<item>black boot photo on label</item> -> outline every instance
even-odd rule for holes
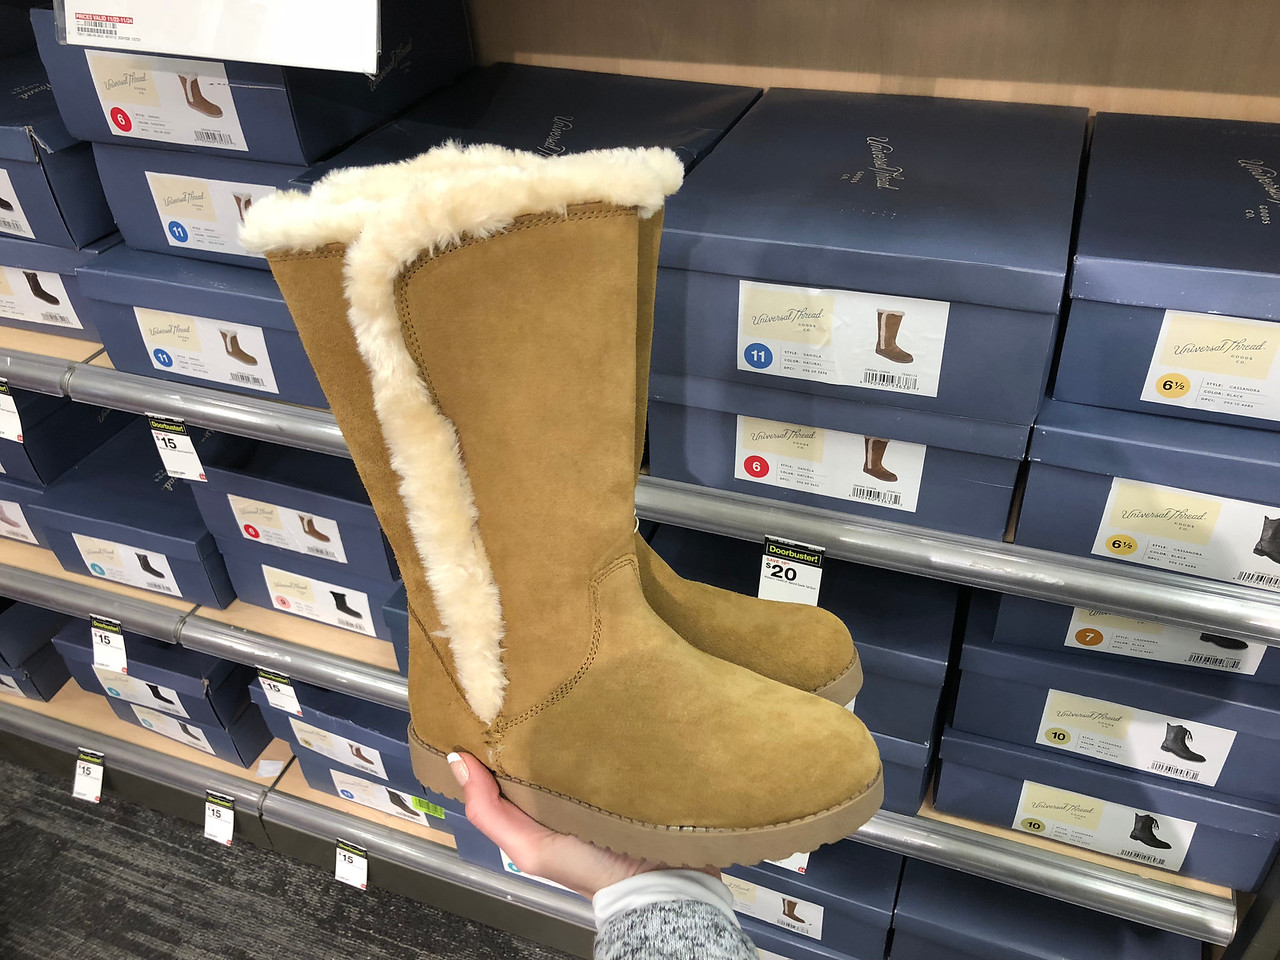
[[[55,296],[44,290],[41,285],[38,274],[32,271],[23,271],[23,274],[26,279],[31,292],[36,298],[50,305],[57,306],[62,302]]]
[[[1206,642],[1227,650],[1243,650],[1248,649],[1248,643],[1242,640],[1209,633],[1201,633],[1199,638],[1202,642]]]
[[[1274,519],[1264,517],[1260,539],[1253,549],[1255,555],[1263,556],[1276,563],[1280,563],[1280,517]]]
[[[201,741],[202,739],[199,735],[195,733],[189,728],[185,722],[179,720],[177,721],[180,728],[185,735],[191,739],[197,741]]]
[[[892,362],[902,364],[911,364],[914,359],[913,355],[900,348],[897,343],[897,337],[905,315],[899,311],[877,310],[877,344],[875,350],[876,354]]]
[[[0,210],[8,212],[14,209],[13,204],[3,197],[0,197]]]
[[[1184,725],[1166,723],[1167,731],[1161,750],[1172,754],[1185,761],[1200,763],[1205,761],[1205,757],[1195,752],[1190,748],[1189,744],[1193,739],[1191,732]]]
[[[137,553],[135,555],[142,570],[148,574],[158,579],[165,579],[164,573],[154,567],[151,563],[149,556],[143,553]]]
[[[349,749],[354,756],[363,763],[368,765],[373,766],[374,762],[362,753],[360,745],[356,744],[349,744]]]
[[[784,898],[783,903],[784,907],[783,912],[783,916],[792,921],[803,924],[808,922],[797,915],[796,910],[798,905],[796,901]]]
[[[306,535],[320,542],[325,543],[330,542],[331,538],[318,530],[315,525],[314,519],[299,513],[298,517],[303,530]]]
[[[419,819],[422,815],[406,802],[405,798],[399,793],[387,787],[386,792],[392,805],[407,814]]]
[[[161,702],[172,705],[176,705],[174,701],[168,698],[161,693],[157,684],[151,683],[145,683],[154,698]]]
[[[358,611],[348,605],[345,593],[334,591],[330,591],[338,611],[346,615],[359,619],[363,619],[363,615]]]
[[[256,366],[259,360],[243,350],[238,341],[238,333],[233,331],[219,329],[219,332],[223,341],[225,353],[242,364],[248,366]]]
[[[898,481],[898,476],[883,466],[883,459],[890,441],[882,438],[864,437],[864,463],[863,472],[884,482],[893,483]]]
[[[1152,815],[1135,813],[1135,822],[1129,838],[1156,849],[1171,849],[1171,845],[1154,834],[1159,828],[1158,820]]]
[[[213,119],[221,118],[224,114],[221,108],[207,99],[200,89],[198,76],[192,76],[178,75],[183,88],[184,97],[189,107]]]

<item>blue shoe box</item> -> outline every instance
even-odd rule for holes
[[[1280,157],[1280,125],[1230,120],[1103,114],[1096,116],[1072,282],[1072,300],[1054,390],[1057,399],[1171,416],[1280,430],[1280,381],[1274,362],[1280,306],[1280,241],[1270,224],[1280,192],[1275,179]]]
[[[904,857],[847,839],[820,848],[807,855],[788,859],[797,869],[768,862],[752,866],[737,865],[723,869],[723,878],[734,896],[734,908],[739,914],[800,935],[855,957],[875,958],[884,956]]]
[[[100,336],[115,369],[145,376],[322,408],[328,406],[280,291],[270,275],[259,271],[137,251],[120,246],[76,274],[86,295],[92,299]]]
[[[1015,483],[1031,428],[1013,424],[961,419],[934,413],[717,380],[655,373],[650,380],[649,431],[650,469],[653,476],[858,515],[998,540],[1006,530]],[[880,442],[881,475],[875,475],[875,444]]]
[[[935,807],[944,813],[1015,829],[1107,853],[1132,863],[1153,866],[1239,890],[1256,890],[1280,847],[1280,807],[1215,794],[1202,788],[1109,768],[948,729],[942,739]],[[1053,789],[1029,797],[1025,810],[1022,805],[1024,789],[1035,790],[1037,785]],[[1154,817],[1153,829],[1144,836],[1138,818]]]
[[[204,725],[113,697],[106,697],[107,701],[114,713],[122,720],[145,728],[184,745],[246,768],[252,766],[273,738],[257,706],[251,703],[247,704],[236,719],[225,728],[217,725]]]
[[[99,341],[94,306],[80,290],[76,269],[90,264],[100,255],[120,242],[120,234],[112,233],[77,250],[48,245],[10,236],[0,236],[0,325],[27,329],[90,341]]]
[[[58,43],[53,11],[35,9],[31,15],[38,46],[64,122],[74,137],[97,142],[129,143],[279,163],[302,164],[314,161],[409,106],[428,91],[453,79],[472,64],[464,4],[458,0],[395,1],[381,4],[382,55],[378,74],[372,77],[354,73],[106,51]],[[199,100],[188,89],[183,77],[196,77]]]
[[[225,608],[235,597],[227,571],[213,537],[206,528],[187,483],[169,478],[163,469],[148,424],[140,418],[45,489],[43,497],[28,510],[32,520],[40,526],[59,561],[70,572],[90,575],[216,607]],[[232,447],[244,441],[196,430],[192,439],[202,460],[219,448]]]
[[[70,622],[52,639],[77,682],[87,692],[103,695],[183,718],[203,727],[218,726],[229,729],[249,702],[249,685],[254,675],[249,667],[183,647],[179,644],[157,640],[127,631],[123,632],[128,674],[95,669],[89,621],[76,619]]]
[[[378,781],[368,779],[302,747],[297,753],[298,764],[309,786],[324,793],[372,808],[405,821],[451,833],[455,821],[446,817],[449,812],[462,813],[462,805],[418,785],[413,791],[398,790]]]
[[[0,536],[26,543],[48,548],[49,542],[40,526],[32,520],[30,507],[43,499],[44,488],[10,480],[0,475]]]
[[[25,390],[10,388],[11,393],[22,427],[22,442],[0,437],[0,470],[9,479],[34,485],[48,485],[135,420],[131,414]]]
[[[2,47],[11,40],[3,35],[16,28],[29,29],[27,24],[9,24],[8,19],[18,11],[0,10],[0,233],[59,247],[77,248],[102,237],[116,229],[100,185],[89,145],[71,136],[62,122],[42,64],[35,52],[7,59]]]
[[[390,583],[399,582],[398,567],[358,473],[351,460],[268,443],[255,443],[245,455],[233,461],[206,463],[207,483],[192,483],[192,490],[209,530],[222,542],[237,544],[242,554],[287,567],[295,560],[305,558],[318,561],[330,577],[358,576]]]
[[[446,808],[447,827],[453,834],[458,855],[463,861],[497,873],[505,873],[537,886],[554,888],[573,898],[585,899],[573,891],[553,881],[521,871],[500,847],[482,833],[467,820],[459,804]]]
[[[48,702],[59,691],[69,678],[68,667],[51,643],[46,642],[18,666],[0,665],[0,695],[5,694]]]
[[[772,89],[763,96],[693,173],[667,206],[658,280],[653,372],[724,380],[749,385],[1024,425],[1031,423],[1044,392],[1064,289],[1087,113],[1073,108],[890,95]]]
[[[402,583],[384,604],[382,610],[384,622],[388,631],[389,638],[394,648],[398,669],[401,675],[407,677],[409,670],[409,619],[406,588]]]
[[[0,668],[19,668],[45,646],[72,618],[66,615],[6,598],[0,598]]]
[[[1200,960],[1203,946],[1199,941],[918,860],[907,860],[894,919],[894,937],[888,960],[1100,960]]]
[[[883,809],[893,812],[913,816],[918,813],[929,790],[935,762],[936,740],[921,743],[895,738],[872,730],[872,736],[880,755],[883,769],[884,791]]]
[[[743,930],[757,946],[760,960],[850,960],[849,953],[828,948],[805,937],[787,932],[749,918],[739,918]],[[869,957],[858,957],[853,960],[880,960],[880,953]]]

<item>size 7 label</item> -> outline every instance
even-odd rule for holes
[[[27,697],[26,693],[19,687],[14,679],[4,674],[0,673],[0,694],[4,694],[26,699]]]
[[[124,675],[128,673],[126,648],[120,621],[93,615],[90,620],[92,646],[94,667]]]
[[[734,910],[742,914],[815,939],[821,940],[824,910],[820,905],[792,897],[742,879],[725,874],[721,878],[733,894]]]
[[[291,717],[290,722],[294,735],[300,745],[331,759],[386,780],[386,772],[379,752],[374,748],[326,731],[306,722]]]
[[[366,851],[363,847],[338,839],[336,848],[335,879],[362,890],[367,889],[367,876],[368,868]]]
[[[262,328],[245,324],[135,307],[135,318],[153,367],[158,370],[171,372],[209,382],[246,388],[270,394],[278,394],[278,387]]]
[[[38,541],[27,520],[20,504],[14,501],[0,500],[0,535],[12,539],[31,544],[37,544]]]
[[[424,799],[332,768],[331,777],[339,795],[346,799],[411,822],[428,825],[431,818],[442,820],[446,817],[443,808]]]
[[[113,670],[95,665],[94,672],[107,695],[128,702],[152,708],[168,714],[185,718],[189,716],[175,690],[158,684],[149,683]]]
[[[1157,623],[1137,620],[1098,611],[1075,608],[1065,639],[1065,647],[1247,675],[1255,675],[1268,648],[1266,644],[1235,639],[1211,633],[1179,628]]]
[[[274,708],[299,716],[303,715],[295,690],[292,685],[290,678],[280,673],[259,669],[258,674],[259,683],[269,704]]]
[[[0,267],[0,316],[17,321],[80,330],[83,326],[71,304],[60,275],[52,272]]]
[[[933,397],[937,396],[950,304],[946,302],[841,290],[807,288],[744,280],[739,282],[738,369],[797,379]]]
[[[1116,478],[1112,485],[1091,553],[1095,555],[1272,590],[1280,590],[1280,508],[1216,497],[1180,489]]]
[[[177,145],[192,145],[237,151],[248,150],[223,63],[191,59],[146,57],[135,54],[85,50],[86,61],[111,134],[118,137],[147,140]]]
[[[231,845],[234,831],[234,798],[229,796],[208,791],[206,795],[204,837],[224,845]]]
[[[167,557],[163,554],[123,544],[73,533],[73,539],[86,566],[93,576],[132,586],[180,597]]]
[[[1196,828],[1195,822],[1173,818],[1024,780],[1012,827],[1017,830],[1171,871],[1180,870]]]
[[[208,754],[215,753],[201,728],[184,720],[169,716],[143,706],[131,703],[131,708],[141,725],[146,728],[162,735]]]
[[[369,601],[365,594],[342,585],[334,584],[275,568],[264,564],[262,569],[273,607],[283,611],[371,636],[376,635],[372,625]]]
[[[923,445],[741,416],[737,418],[734,478],[908,512],[915,512],[927,448]]]
[[[347,560],[338,523],[325,517],[235,495],[228,494],[227,499],[242,536],[248,540],[345,564]]]
[[[1045,745],[1166,777],[1212,786],[1216,785],[1236,736],[1235,731],[1050,689],[1047,696],[1036,742]]]
[[[29,239],[34,239],[34,234],[7,171],[0,166],[0,231]]]
[[[246,214],[255,202],[276,192],[276,188],[266,185],[187,177],[148,171],[146,175],[159,218],[165,228],[168,245],[181,249],[201,249],[241,256],[258,256],[242,246],[239,240],[239,232]]]
[[[822,575],[822,563],[825,551],[821,548],[768,537],[764,547],[758,593],[760,599],[817,605]]]
[[[158,451],[167,474],[173,478],[204,482],[207,478],[202,464],[184,422],[180,419],[149,415],[148,422]]]
[[[101,796],[104,766],[104,753],[80,748],[77,755],[76,768],[73,784],[73,798],[97,804],[101,801]]]

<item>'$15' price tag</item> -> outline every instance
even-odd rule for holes
[[[204,837],[224,845],[231,845],[234,828],[234,797],[207,791],[206,796]]]
[[[207,481],[204,469],[183,420],[149,415],[148,420],[158,452],[168,475],[173,478],[200,481]]]
[[[78,750],[75,776],[73,784],[73,797],[93,803],[99,803],[101,798],[104,753],[82,748]]]

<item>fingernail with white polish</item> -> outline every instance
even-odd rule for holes
[[[465,786],[469,778],[469,771],[466,764],[458,753],[454,752],[448,754],[446,758],[452,772],[459,785]]]

